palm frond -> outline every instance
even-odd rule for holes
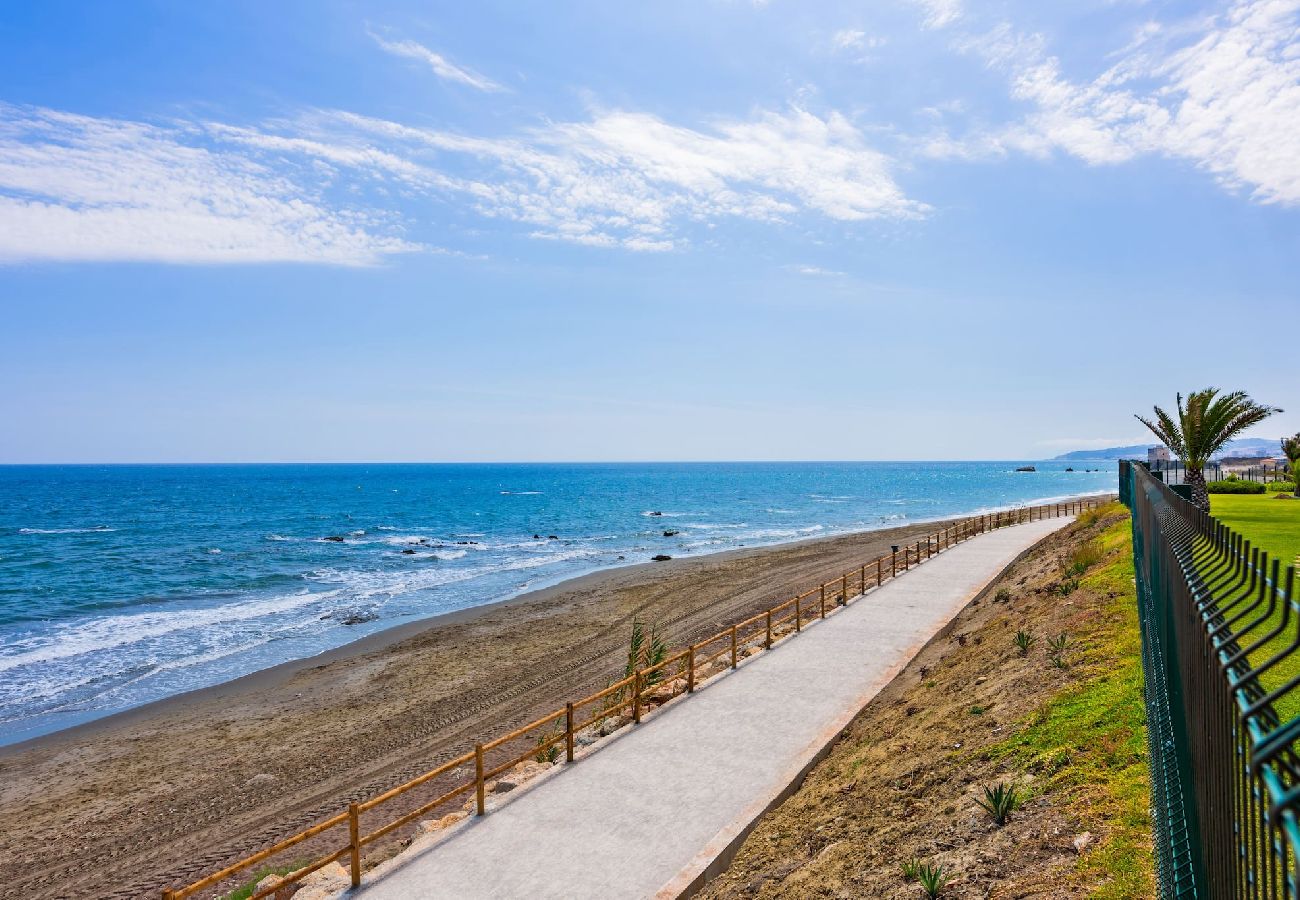
[[[1256,403],[1242,390],[1223,394],[1215,387],[1189,392],[1185,400],[1180,393],[1176,398],[1177,419],[1157,406],[1154,422],[1141,416],[1135,416],[1191,469],[1198,470],[1229,441],[1249,428],[1281,410]]]

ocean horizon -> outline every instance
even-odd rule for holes
[[[978,462],[366,463],[0,465],[0,744],[16,742],[334,648],[403,623],[492,603],[590,572],[649,561],[656,553],[682,557],[890,527],[1116,490],[1115,462],[1013,460]]]

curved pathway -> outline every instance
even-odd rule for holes
[[[416,898],[550,898],[607,900],[680,896],[719,869],[762,814],[786,796],[855,716],[954,616],[1022,553],[1072,519],[1058,518],[995,530],[959,544],[820,621],[804,627],[804,633],[703,684],[690,698],[680,698],[609,739],[607,745],[575,764],[552,769],[481,818],[466,820],[425,848],[415,847],[366,876],[361,887],[345,896],[377,900]]]

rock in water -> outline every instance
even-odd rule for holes
[[[668,555],[664,554],[658,554],[652,557],[652,561],[667,561],[672,559],[672,557]]]

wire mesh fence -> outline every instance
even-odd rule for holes
[[[1150,755],[1157,878],[1161,897],[1254,898],[1297,896],[1297,853],[1300,849],[1300,619],[1294,566],[1285,567],[1179,495],[1141,463],[1120,461],[1120,497],[1132,512],[1134,564],[1142,635]]]

